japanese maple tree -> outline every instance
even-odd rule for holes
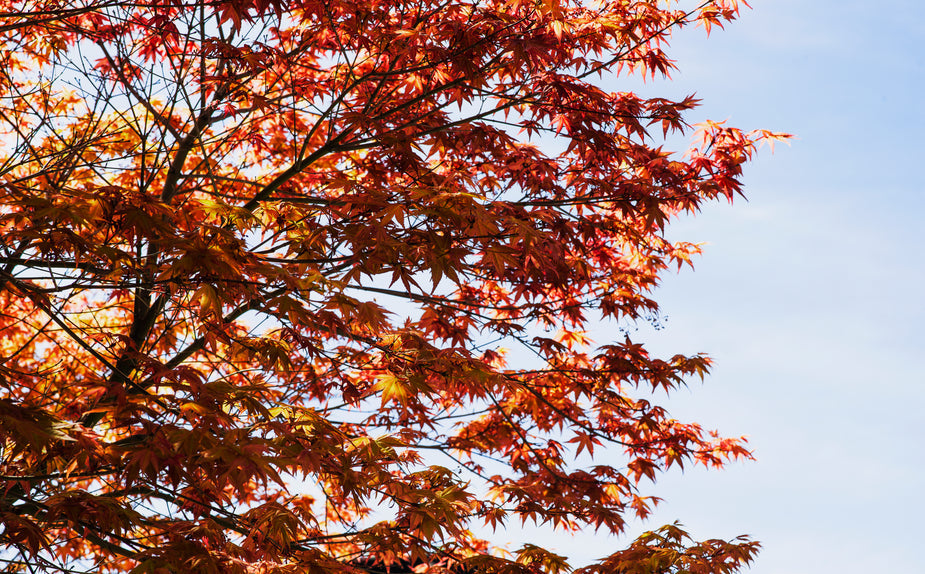
[[[659,0],[217,0],[208,2],[93,0],[0,0],[0,544],[6,570],[57,572],[350,572],[370,563],[416,565],[416,570],[524,574],[567,570],[565,559],[533,544],[505,556],[480,533],[529,521],[572,532],[585,529],[620,533],[632,517],[646,517],[655,502],[647,488],[663,468],[690,463],[718,466],[749,453],[740,439],[729,439],[674,419],[651,398],[708,372],[709,359],[703,355],[657,358],[623,334],[596,347],[584,333],[589,321],[634,322],[658,312],[650,292],[666,269],[688,263],[697,246],[667,241],[664,228],[675,215],[740,193],[742,167],[770,131],[745,132],[714,122],[691,128],[683,118],[697,100],[647,99],[601,88],[633,75],[666,75],[675,67],[664,51],[671,31],[685,25],[719,26],[738,15],[737,0],[715,0],[689,5]],[[749,562],[758,545],[748,540],[694,542],[675,525],[650,532],[580,573],[733,572]],[[685,156],[661,148],[671,131],[696,136]]]

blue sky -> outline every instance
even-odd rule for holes
[[[680,519],[698,539],[753,534],[765,547],[750,572],[764,574],[925,572],[919,522],[925,518],[925,352],[923,288],[925,284],[925,191],[920,172],[925,166],[925,1],[753,0],[739,21],[705,38],[702,29],[688,29],[675,36],[670,51],[681,69],[670,82],[650,82],[640,89],[649,95],[678,96],[696,92],[704,104],[689,119],[728,119],[731,126],[789,131],[797,136],[790,146],[778,145],[773,156],[766,147],[745,174],[747,201],[708,205],[700,215],[677,222],[669,233],[673,238],[706,243],[694,270],[666,277],[656,296],[668,317],[665,330],[641,329],[634,336],[665,354],[706,351],[717,361],[713,374],[667,402],[675,416],[733,435],[747,434],[759,460],[716,471],[693,469],[664,476],[651,492],[666,498],[655,517],[635,532]],[[581,565],[623,546],[629,539],[608,539],[587,534],[568,541],[560,537],[542,539]],[[540,532],[528,531],[507,536],[541,539]],[[639,88],[614,85],[615,91]]]

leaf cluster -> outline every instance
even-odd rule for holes
[[[720,25],[738,14],[735,0],[713,0],[686,8],[655,0],[591,2],[548,0],[235,0],[137,3],[114,0],[2,0],[0,11],[0,501],[0,557],[11,571],[356,573],[363,564],[413,564],[415,569],[514,574],[569,571],[565,558],[530,544],[512,556],[497,555],[475,529],[529,521],[571,531],[590,527],[620,534],[631,516],[645,517],[657,501],[644,490],[666,468],[696,463],[713,466],[750,455],[742,439],[726,438],[670,416],[653,398],[706,374],[711,362],[703,355],[658,358],[627,337],[595,346],[584,329],[599,317],[623,324],[658,314],[651,292],[668,268],[689,263],[698,246],[665,239],[665,226],[679,213],[697,211],[705,201],[740,195],[742,167],[762,142],[784,137],[767,131],[744,132],[715,122],[690,127],[683,118],[698,100],[671,101],[603,90],[598,79],[670,73],[674,65],[664,51],[671,30],[691,24]],[[670,526],[585,570],[604,572],[731,572],[752,558],[751,541],[690,543]],[[657,143],[671,131],[698,135],[686,157],[665,150]]]

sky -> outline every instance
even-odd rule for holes
[[[668,233],[672,238],[705,243],[693,270],[667,275],[655,295],[668,319],[660,332],[642,326],[633,336],[662,354],[707,352],[716,362],[712,375],[665,402],[676,419],[695,421],[731,436],[747,435],[758,460],[733,464],[723,470],[688,469],[664,475],[650,491],[666,499],[650,522],[634,526],[630,536],[678,519],[699,539],[750,534],[764,546],[748,574],[868,574],[872,572],[925,572],[920,522],[925,518],[925,342],[921,327],[925,321],[925,186],[919,170],[925,169],[925,1],[753,0],[739,20],[706,38],[701,28],[676,33],[669,51],[680,68],[670,81],[607,88],[676,97],[696,92],[704,103],[689,119],[725,120],[742,129],[766,128],[795,134],[792,143],[762,150],[745,172],[746,200],[708,205],[698,216],[677,221]],[[631,539],[582,534],[571,540],[526,529],[509,537],[548,544],[580,566],[625,546]],[[597,342],[615,333],[597,332]]]

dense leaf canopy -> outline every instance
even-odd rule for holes
[[[0,447],[0,557],[10,571],[257,572],[350,572],[369,564],[416,564],[416,570],[555,574],[569,565],[547,549],[529,545],[506,557],[476,533],[526,522],[620,533],[631,516],[646,517],[654,502],[644,489],[663,468],[694,462],[712,466],[750,455],[742,443],[673,419],[652,398],[708,371],[705,355],[656,358],[624,334],[596,347],[584,334],[589,320],[626,325],[658,313],[650,292],[666,269],[688,263],[697,246],[665,240],[664,229],[675,215],[739,193],[742,166],[769,132],[746,133],[716,122],[689,127],[683,117],[697,100],[648,99],[599,87],[628,76],[668,74],[674,66],[663,51],[671,30],[689,24],[717,26],[737,16],[736,0],[715,0],[688,6],[656,0],[216,0],[211,2],[92,0],[1,0],[0,15]],[[731,572],[748,562],[758,546],[749,540],[693,542],[675,525],[650,533],[582,572]],[[694,147],[682,156],[657,145],[671,131],[696,135]]]

